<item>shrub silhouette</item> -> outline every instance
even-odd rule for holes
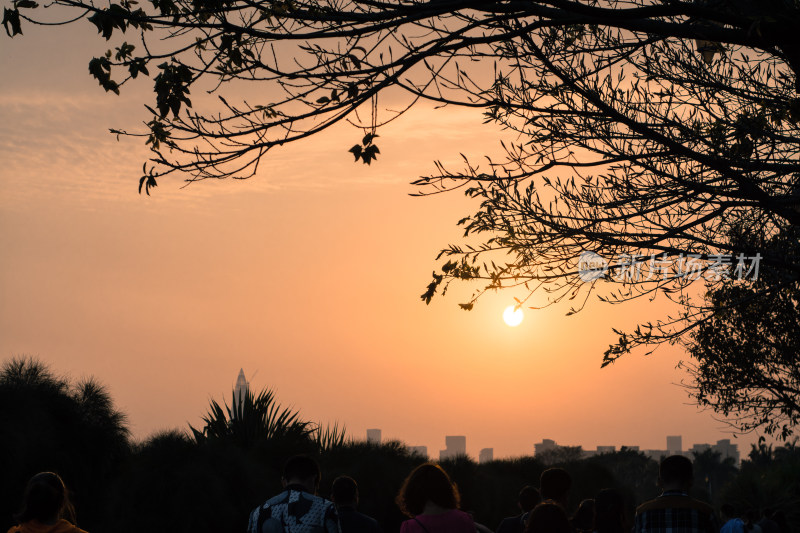
[[[12,514],[17,511],[26,482],[33,475],[41,471],[53,471],[59,473],[66,483],[75,506],[79,525],[91,531],[100,528],[109,484],[130,452],[125,416],[115,408],[105,388],[93,379],[73,383],[50,372],[44,364],[32,358],[15,358],[3,363],[0,373],[0,468],[4,476],[0,490],[0,530],[4,531],[13,525]]]
[[[113,531],[121,533],[148,531],[159,531],[205,533],[224,533],[244,530],[248,514],[273,487],[267,487],[274,476],[240,448],[229,444],[216,442],[199,444],[184,433],[177,431],[159,433],[136,448],[128,464],[114,485],[108,524],[113,524]]]
[[[43,363],[30,358],[14,358],[0,366],[0,470],[4,478],[0,488],[0,531],[12,525],[12,513],[18,510],[25,482],[36,472],[50,470],[58,472],[72,491],[79,525],[92,533],[115,532],[226,533],[243,532],[250,510],[281,491],[280,474],[286,458],[297,453],[309,453],[318,459],[322,470],[320,494],[327,497],[334,478],[345,473],[358,481],[361,498],[359,508],[379,521],[387,533],[397,531],[404,518],[393,501],[406,475],[426,460],[395,440],[380,444],[348,440],[339,425],[323,426],[303,420],[297,411],[279,406],[272,391],[250,394],[229,406],[212,401],[200,429],[164,431],[138,444],[131,445],[124,417],[114,406],[107,391],[93,379],[76,382],[52,374]],[[792,528],[800,522],[800,494],[796,480],[800,474],[800,447],[792,443],[780,448],[756,446],[738,471],[713,454],[699,454],[695,466],[699,479],[712,489],[711,497],[760,510],[766,507],[782,511]],[[462,492],[462,508],[473,512],[477,521],[494,528],[503,517],[517,514],[516,501],[521,486],[538,485],[541,472],[557,458],[551,455],[546,462],[529,456],[478,464],[463,455],[441,463]],[[656,496],[657,463],[636,451],[624,450],[583,459],[570,452],[553,464],[564,468],[572,475],[571,506],[606,487],[618,488],[624,494],[629,515],[635,505]]]

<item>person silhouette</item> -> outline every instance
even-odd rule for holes
[[[619,490],[612,488],[605,488],[598,492],[594,500],[594,526],[593,531],[596,533],[629,533],[631,528],[626,520],[625,513],[625,500],[623,495]]]
[[[288,460],[283,470],[282,483],[285,490],[252,511],[247,529],[247,533],[341,533],[336,509],[333,503],[316,495],[321,477],[319,466],[314,459],[304,455],[295,455]]]
[[[458,508],[460,499],[457,487],[441,467],[432,463],[425,463],[414,469],[404,482],[396,499],[397,504],[402,512],[412,518],[401,523],[400,533],[475,533],[476,527],[470,515]]]
[[[570,476],[567,471],[562,468],[556,467],[552,467],[543,471],[540,477],[540,492],[542,500],[551,500],[559,505],[566,511],[568,506],[569,496],[572,481]]]
[[[371,517],[357,511],[359,496],[358,486],[355,480],[348,476],[343,475],[336,478],[332,484],[331,495],[331,499],[336,506],[342,533],[380,533],[381,531],[377,521]]]
[[[595,504],[595,499],[588,498],[581,501],[578,507],[573,515],[570,519],[570,523],[574,531],[578,533],[591,533],[594,528]]]
[[[530,513],[526,526],[525,533],[574,533],[569,521],[569,519],[563,506],[554,500],[546,500],[537,505]]]
[[[74,509],[70,503],[68,491],[62,479],[58,474],[51,472],[42,472],[33,476],[28,482],[24,493],[22,510],[13,517],[19,524],[8,529],[8,533],[87,533],[74,525],[75,519]]]
[[[525,528],[525,523],[528,516],[535,506],[541,502],[541,498],[539,490],[532,486],[527,485],[521,489],[518,498],[518,506],[521,512],[520,514],[504,518],[496,529],[496,533],[522,533]]]
[[[688,458],[678,455],[672,455],[662,460],[659,469],[659,484],[662,489],[662,494],[653,500],[644,503],[637,508],[633,533],[719,533],[720,527],[713,508],[707,504],[691,498],[689,492],[693,482],[693,464]]]

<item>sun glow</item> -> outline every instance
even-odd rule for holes
[[[503,314],[503,319],[508,326],[514,327],[518,326],[522,321],[524,316],[522,309],[512,305],[506,308]]]

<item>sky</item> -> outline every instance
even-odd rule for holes
[[[435,172],[434,160],[457,165],[463,152],[478,161],[483,154],[498,154],[501,133],[474,110],[417,108],[380,131],[380,157],[371,167],[354,163],[347,149],[361,138],[360,131],[346,125],[268,155],[257,176],[247,181],[195,183],[185,188],[179,179],[162,179],[151,197],[137,195],[138,178],[147,153],[140,140],[116,140],[108,128],[134,128],[148,117],[142,104],[151,102],[151,80],[124,89],[121,96],[104,93],[87,72],[88,61],[107,47],[85,20],[73,26],[43,29],[24,26],[25,36],[0,41],[0,359],[30,355],[48,364],[55,373],[77,379],[93,376],[105,385],[126,417],[136,440],[163,430],[198,425],[211,399],[228,399],[240,367],[255,389],[272,388],[281,404],[298,409],[307,420],[344,425],[351,436],[363,439],[368,428],[382,428],[384,438],[425,446],[435,458],[448,435],[466,435],[469,454],[491,446],[496,458],[533,454],[533,444],[547,437],[566,445],[637,445],[644,449],[665,449],[667,435],[682,435],[684,447],[733,437],[725,423],[695,406],[680,383],[688,377],[675,367],[684,355],[679,347],[664,346],[648,357],[636,352],[601,370],[602,353],[615,338],[612,327],[631,329],[638,319],[662,318],[668,306],[659,300],[611,306],[593,299],[578,315],[566,316],[566,305],[527,311],[521,325],[512,329],[502,321],[503,310],[525,294],[512,291],[486,295],[470,313],[458,307],[477,286],[458,286],[427,306],[419,299],[436,267],[438,250],[462,238],[456,222],[476,208],[460,194],[413,198],[410,180]],[[757,437],[749,435],[735,439],[744,455]]]

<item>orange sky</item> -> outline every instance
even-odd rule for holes
[[[731,437],[723,424],[695,408],[677,383],[684,375],[674,369],[682,352],[667,346],[649,357],[628,356],[609,369],[599,369],[602,353],[614,338],[611,327],[632,328],[637,318],[659,318],[663,308],[659,302],[613,307],[594,302],[578,315],[565,318],[566,306],[527,312],[521,327],[509,328],[501,320],[502,309],[524,294],[509,292],[484,298],[470,314],[457,307],[475,287],[465,286],[426,306],[418,299],[430,279],[438,249],[461,238],[455,222],[472,211],[461,195],[409,198],[410,179],[433,172],[433,159],[457,163],[459,151],[474,156],[498,152],[496,129],[483,125],[477,111],[418,109],[380,132],[381,157],[371,168],[354,164],[346,151],[361,135],[345,127],[272,154],[256,178],[245,182],[201,183],[182,189],[176,180],[163,180],[151,199],[135,193],[145,149],[136,140],[115,141],[109,127],[132,128],[146,117],[141,104],[150,97],[151,80],[123,92],[121,97],[104,94],[87,72],[88,59],[106,49],[88,23],[46,32],[25,25],[25,37],[0,37],[0,219],[0,353],[3,358],[25,354],[36,355],[62,374],[99,377],[128,416],[135,436],[140,439],[158,430],[197,424],[210,398],[227,398],[241,366],[257,388],[273,387],[282,403],[296,406],[307,419],[345,423],[351,434],[362,439],[367,428],[382,427],[384,436],[439,451],[447,434],[466,435],[469,453],[493,446],[496,457],[532,453],[532,444],[550,437],[563,444],[665,447],[665,435],[682,434],[684,446]],[[746,454],[754,435],[737,440]]]

